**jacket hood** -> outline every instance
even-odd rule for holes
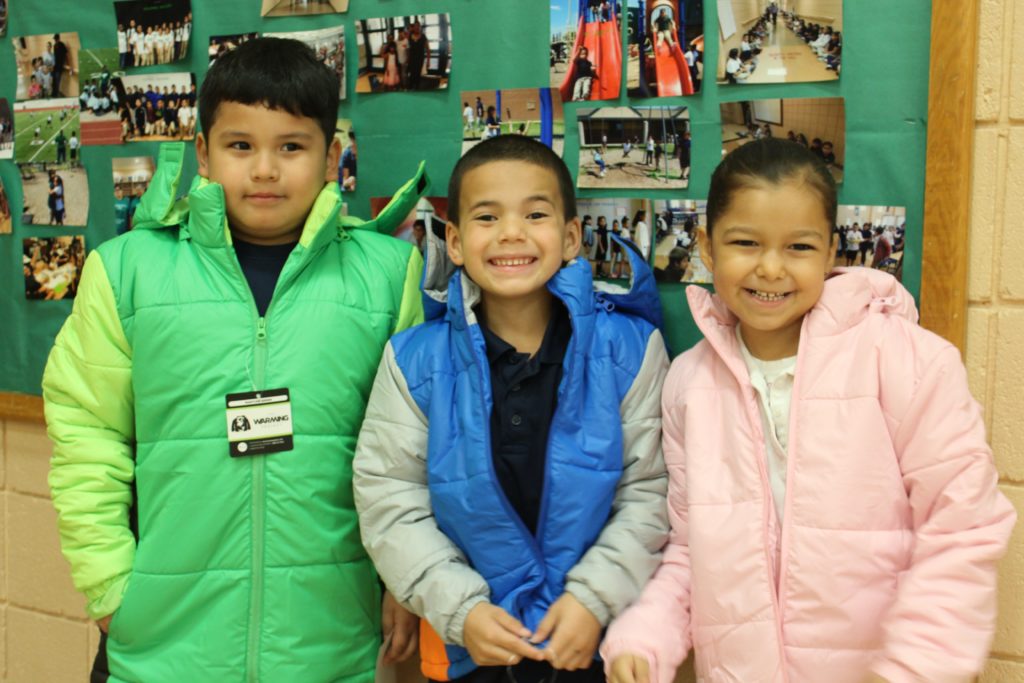
[[[629,258],[631,266],[631,276],[627,286],[601,281],[593,281],[589,262],[585,258],[577,257],[562,267],[547,283],[548,289],[564,304],[574,318],[589,313],[596,305],[611,310],[616,309],[643,318],[661,330],[663,323],[658,292],[651,268],[633,248],[616,236],[612,236]],[[480,300],[480,288],[448,256],[444,238],[428,230],[424,255],[425,260],[422,283],[425,320],[441,318],[447,315],[454,320],[466,320],[468,311]]]
[[[181,239],[191,239],[208,246],[231,244],[222,186],[198,175],[193,179],[186,195],[178,198],[186,147],[183,142],[162,144],[159,151],[157,169],[135,213],[134,229],[163,229],[181,226]],[[430,185],[422,161],[414,176],[399,189],[388,204],[374,220],[367,221],[354,217],[340,215],[342,201],[337,182],[326,183],[310,210],[299,243],[309,248],[320,234],[329,235],[328,240],[344,230],[363,229],[389,234],[406,218]],[[337,226],[337,231],[321,229],[330,225]]]
[[[891,275],[874,269],[863,267],[835,268],[827,279],[820,299],[805,316],[802,329],[816,335],[836,334],[854,326],[872,312],[901,317],[916,323],[918,319],[916,304],[911,294]],[[723,344],[730,348],[736,343],[732,329],[738,320],[718,297],[703,287],[692,285],[686,289],[688,302],[694,319],[701,331],[713,346],[721,349]]]

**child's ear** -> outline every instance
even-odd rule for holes
[[[446,225],[446,247],[448,255],[451,260],[455,265],[460,266],[464,265],[464,260],[462,252],[461,238],[458,226],[453,221],[448,221]]]
[[[196,155],[198,166],[198,174],[203,177],[209,179],[209,152],[207,142],[204,133],[198,132],[195,141]]]
[[[330,144],[328,145],[325,175],[325,182],[339,181],[339,171],[338,166],[341,153],[341,141],[336,137],[332,137]]]
[[[713,259],[711,245],[711,239],[707,232],[706,227],[699,227],[697,233],[697,239],[698,247],[701,259],[704,264],[709,271],[713,271]]]
[[[562,261],[566,262],[571,260],[577,256],[579,252],[582,240],[582,231],[580,219],[576,217],[566,223],[566,228],[563,246]]]

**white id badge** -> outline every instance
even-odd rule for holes
[[[230,455],[234,457],[256,455],[264,455],[293,449],[293,430],[289,390],[284,388],[252,392],[230,394],[226,396],[226,418]]]

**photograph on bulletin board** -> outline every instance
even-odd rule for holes
[[[359,68],[356,91],[362,93],[379,92],[435,90],[447,88],[451,69],[452,49],[451,22],[448,14],[421,14],[419,15],[364,19],[356,22]]]
[[[24,238],[22,260],[26,300],[52,300],[71,299],[75,297],[85,257],[84,240],[83,236],[60,236]]]
[[[6,33],[8,14],[7,0],[0,0],[0,36],[2,36]]]
[[[564,112],[560,97],[554,88],[524,88],[520,89],[499,89],[463,91],[461,95],[461,111],[463,130],[462,154],[464,154],[482,140],[504,134],[520,134],[539,140],[561,156],[564,148]]]
[[[184,59],[187,54],[192,31],[192,14],[189,0],[127,0],[114,3],[118,35],[119,49],[123,46],[128,48],[125,58],[125,67],[141,67],[172,63]],[[125,38],[122,44],[122,32]]]
[[[75,139],[74,148],[77,152],[79,140],[77,136],[80,121],[79,102],[77,98],[54,99],[18,102],[14,106],[14,125],[16,130],[20,132],[20,137],[16,137],[14,158],[17,163],[63,163],[67,161],[71,138]]]
[[[24,211],[21,218],[23,224],[58,226],[85,226],[87,222],[89,203],[90,201],[86,169],[80,165],[66,165],[60,167],[44,163],[28,163],[18,165],[22,182],[22,193],[24,205]]]
[[[4,187],[2,180],[0,180],[0,235],[11,234],[12,230],[12,211],[9,199]]]
[[[261,17],[273,17],[338,13],[343,13],[348,10],[349,0],[262,0],[261,11]]]
[[[337,119],[334,138],[338,140],[341,146],[342,152],[339,158],[338,179],[339,186],[342,192],[351,192],[356,190],[357,182],[358,150],[355,131],[351,119]]]
[[[344,25],[316,30],[287,32],[272,32],[263,34],[267,37],[287,38],[297,40],[306,44],[313,50],[319,60],[329,69],[336,74],[339,80],[339,98],[346,99],[345,56],[345,34]]]
[[[717,81],[722,84],[748,84],[829,81],[838,79],[841,72],[843,0],[802,0],[797,5],[773,0],[717,0],[720,36]]]
[[[618,0],[553,0],[550,4],[550,85],[558,89],[563,101],[576,101],[618,99],[620,93],[622,64],[621,20],[622,2]]]
[[[148,187],[155,171],[155,163],[152,157],[144,156],[137,157],[116,157],[112,159],[112,176],[114,187],[114,217],[116,234],[120,236],[131,229],[134,215],[143,194]]]
[[[837,183],[843,182],[846,151],[845,138],[845,108],[843,98],[794,98],[731,102],[720,104],[722,127],[723,155],[752,140],[768,137],[784,137],[809,149],[825,162]]]
[[[659,97],[689,95],[699,91],[703,66],[703,0],[627,0],[627,33],[628,37],[627,92],[630,97]]]
[[[190,140],[194,138],[196,123],[196,91],[194,74],[186,72],[161,72],[163,73],[135,74],[112,80],[118,95],[119,109],[116,117],[106,116],[101,120],[87,120],[83,114],[83,145],[115,144],[119,142]]]
[[[897,206],[839,205],[836,230],[838,238],[836,266],[865,266],[885,271],[901,280],[906,228],[906,208]]]
[[[77,33],[57,33],[16,37],[12,38],[17,74],[15,97],[17,101],[50,99],[68,97],[79,97],[78,81],[74,75],[78,67],[79,38]]]
[[[602,198],[577,198],[577,211],[581,219],[582,239],[580,255],[590,261],[593,277],[600,280],[630,279],[630,262],[624,250],[632,247],[644,260],[649,262],[652,243],[650,217],[650,201],[640,198]],[[619,237],[619,241],[613,240],[613,236]]]
[[[577,109],[579,133],[579,162],[577,186],[581,188],[610,188],[679,189],[688,187],[690,167],[690,126],[688,109],[684,107],[606,107],[594,109]]]
[[[83,144],[119,144],[123,141],[121,133],[122,127],[119,119],[122,94],[118,92],[117,83],[126,74],[120,67],[120,58],[115,48],[83,49],[80,53],[79,87],[80,91],[79,102]]]
[[[394,237],[404,240],[414,245],[423,256],[426,246],[427,231],[431,231],[443,240],[448,216],[447,210],[448,202],[447,197],[432,196],[421,198],[402,222],[396,226],[392,233]],[[375,219],[393,198],[390,197],[374,197],[370,199],[371,215]]]
[[[655,243],[653,263],[655,279],[659,282],[672,283],[693,283],[706,284],[712,281],[710,270],[702,262],[697,244],[697,232],[706,226],[706,200],[668,200],[656,200],[652,202],[654,215]]]
[[[0,98],[0,159],[9,159],[13,158],[14,152],[14,118],[10,103],[6,98]]]
[[[209,40],[208,55],[208,66],[212,66],[218,58],[237,48],[241,44],[255,38],[259,37],[259,33],[249,33],[211,36]]]

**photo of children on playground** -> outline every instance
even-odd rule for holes
[[[836,266],[865,266],[885,271],[901,280],[906,226],[906,207],[884,206],[840,205],[837,212],[837,231]]]
[[[427,231],[432,231],[443,243],[445,239],[445,231],[448,203],[447,197],[429,196],[420,198],[416,205],[406,218],[392,231],[392,236],[412,243],[423,256],[427,247]],[[373,197],[370,201],[371,217],[376,218],[393,197]]]
[[[359,67],[356,88],[358,93],[405,91],[427,91],[447,88],[451,66],[451,27],[449,14],[422,14],[380,18],[370,18],[356,22]]]
[[[315,30],[286,32],[272,32],[264,33],[264,37],[290,38],[304,43],[312,49],[317,56],[320,62],[337,75],[339,83],[339,96],[342,100],[346,99],[345,33],[344,25]]]
[[[622,62],[621,26],[622,0],[552,0],[550,4],[550,85],[558,89],[563,102],[576,101],[618,99],[620,94]]]
[[[697,243],[697,234],[699,229],[706,227],[706,200],[654,200],[653,205],[653,221],[655,240],[653,265],[655,278],[659,283],[689,283],[706,284],[712,282],[712,275],[701,259]]]
[[[260,17],[271,17],[336,13],[343,13],[348,10],[349,0],[262,0]]]
[[[189,140],[194,139],[197,121],[197,95],[194,75],[186,72],[163,72],[114,78],[113,83],[118,95],[119,107],[117,120],[83,124],[87,144],[117,144],[110,141],[115,132],[114,123],[121,142]]]
[[[562,101],[554,88],[525,88],[517,89],[462,91],[461,96],[461,115],[463,130],[462,154],[466,152],[482,140],[504,134],[515,134],[524,135],[541,141],[561,157],[564,147],[564,115]]]
[[[843,0],[767,0],[718,0],[720,32],[717,72],[717,83],[740,84],[781,83],[828,81],[837,80],[841,71],[843,12]]]
[[[16,37],[12,38],[15,56],[17,75],[15,97],[16,101],[75,97],[79,96],[77,74],[78,54],[80,45],[78,33],[51,34]]]
[[[843,98],[800,98],[745,101],[722,103],[720,109],[722,125],[723,155],[752,140],[768,137],[784,137],[809,149],[825,162],[837,183],[843,183],[845,156],[845,110]]]
[[[85,257],[84,240],[83,236],[61,236],[44,238],[34,237],[23,239],[23,270],[26,300],[50,300],[73,299],[76,293]]]
[[[628,37],[627,94],[631,97],[660,97],[690,95],[699,91],[703,70],[703,0],[627,0],[627,33]]]
[[[136,157],[116,157],[112,159],[112,172],[114,188],[114,222],[117,236],[123,234],[131,229],[133,217],[143,194],[147,188],[155,171],[155,163],[152,157],[144,156]]]
[[[9,159],[13,158],[14,152],[14,122],[13,113],[9,101],[5,98],[0,98],[0,159]]]
[[[688,187],[689,181],[691,140],[689,115],[686,107],[620,107],[589,109],[580,108],[577,112],[580,145],[577,186],[581,188],[617,188],[679,189]]]
[[[652,238],[650,201],[638,198],[577,198],[577,207],[582,229],[582,243],[579,255],[589,260],[595,280],[628,280],[631,273],[630,262],[625,250],[630,249],[649,262],[651,254]]]
[[[113,3],[117,25],[118,48],[121,55],[121,68],[127,68],[160,65],[185,59],[193,30],[190,0],[128,0]]]

